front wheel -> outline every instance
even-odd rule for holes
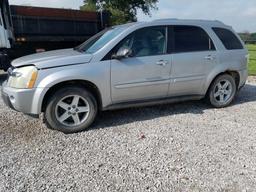
[[[215,79],[210,88],[208,92],[208,99],[211,105],[212,105],[217,108],[221,108],[226,107],[231,104],[232,100],[233,101],[237,91],[237,87],[234,79],[231,75],[225,74],[223,75],[221,75]]]
[[[91,125],[95,118],[97,114],[97,103],[94,97],[91,93],[87,91],[83,88],[77,87],[67,87],[57,91],[49,100],[46,109],[44,116],[46,125],[50,128],[58,130],[65,133],[74,133],[82,131],[87,129]]]

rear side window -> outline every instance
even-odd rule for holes
[[[215,47],[211,39],[208,35],[202,28],[194,26],[175,26],[171,27],[173,28],[172,34],[174,38],[173,42],[173,52],[177,53],[184,52],[189,52],[204,51],[215,50]]]
[[[221,28],[212,28],[213,30],[222,42],[226,49],[230,50],[239,49],[243,49],[243,46],[235,34],[231,31],[227,29]]]

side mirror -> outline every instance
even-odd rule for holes
[[[119,59],[126,58],[130,56],[132,52],[131,49],[130,49],[126,47],[122,47],[117,51],[118,52],[111,57],[114,59]]]

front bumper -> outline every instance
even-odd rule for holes
[[[15,109],[11,103],[9,98],[7,94],[6,94],[2,91],[1,90],[1,95],[3,100],[5,104],[6,105],[12,109],[15,110]]]
[[[29,115],[34,116],[39,115],[32,112],[34,93],[35,95],[35,89],[17,89],[9,87],[6,86],[6,82],[4,82],[2,86],[1,92],[2,98],[5,104],[12,109],[17,111],[22,112]]]

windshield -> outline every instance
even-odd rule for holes
[[[75,50],[77,50],[81,52],[90,53],[94,53],[101,49],[103,47],[109,42],[123,31],[127,28],[123,26],[119,26],[117,27],[109,28],[104,30],[92,37],[82,44],[75,48]]]

